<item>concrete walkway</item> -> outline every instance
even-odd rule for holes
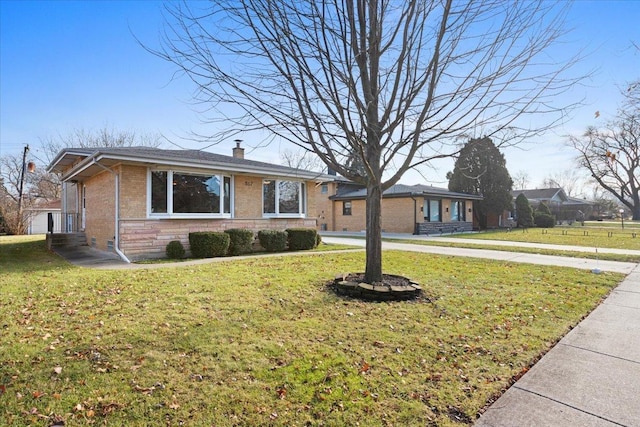
[[[383,250],[397,250],[436,254],[498,260],[512,262],[568,267],[592,270],[597,268],[602,271],[614,272],[628,274],[636,267],[636,263],[598,260],[582,258],[556,256],[482,249],[474,249],[404,243],[383,241]],[[322,238],[325,243],[342,244],[365,247],[365,240],[361,238],[342,236],[336,234],[328,235],[323,234]],[[388,234],[384,237],[392,238]]]
[[[487,410],[476,423],[476,427],[546,426],[573,427],[640,426],[640,264],[609,296],[606,300],[570,332]]]

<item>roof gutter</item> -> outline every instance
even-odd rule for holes
[[[123,252],[119,249],[119,224],[120,220],[119,215],[119,203],[120,183],[119,176],[116,172],[109,168],[101,164],[94,158],[92,163],[101,168],[113,174],[115,179],[115,226],[114,245],[114,249],[117,254],[121,257],[121,259],[127,263],[132,263]]]

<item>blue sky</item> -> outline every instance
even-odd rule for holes
[[[180,146],[194,148],[199,146],[188,139],[190,131],[205,133],[210,131],[190,103],[193,87],[186,78],[171,79],[174,67],[146,52],[136,41],[135,36],[150,46],[157,46],[163,24],[162,2],[154,1],[41,1],[0,1],[0,155],[20,153],[25,144],[30,144],[34,156],[38,156],[39,141],[44,138],[67,134],[74,129],[96,130],[106,127],[140,133],[161,133]],[[620,97],[618,88],[640,77],[640,52],[632,43],[640,46],[640,1],[579,1],[575,2],[567,22],[572,31],[563,47],[569,56],[582,49],[587,56],[578,66],[585,71],[594,70],[592,77],[565,95],[567,100],[584,100],[585,105],[574,112],[567,123],[542,137],[529,140],[519,148],[510,148],[504,151],[510,172],[527,171],[534,187],[553,171],[572,169],[574,153],[564,145],[566,133],[580,134],[589,125],[598,125],[615,114]],[[433,168],[422,168],[422,174],[408,173],[402,181],[407,184],[426,183],[446,187],[445,173],[452,168],[452,161],[442,161]],[[245,140],[248,156],[256,160],[279,162],[278,151],[290,147],[276,145],[251,151],[249,146],[258,145],[260,141]],[[224,154],[230,154],[233,140],[209,149]],[[600,111],[600,118],[595,118],[595,111]]]

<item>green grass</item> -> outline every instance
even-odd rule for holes
[[[485,249],[511,252],[528,253],[557,256],[582,258],[614,261],[640,263],[640,255],[615,254],[598,252],[600,253],[576,251],[539,248],[517,247],[478,243],[467,243],[457,242],[453,239],[449,242],[429,240],[409,239],[386,239],[384,240],[410,244],[417,244],[434,246],[453,247],[476,249]]]
[[[530,228],[524,231],[520,229],[514,229],[511,233],[503,230],[481,232],[481,233],[451,235],[451,239],[460,238],[494,240],[565,245],[582,246],[593,248],[612,248],[636,250],[640,250],[640,229],[630,227],[615,229],[611,227],[598,227],[592,226],[586,227],[557,227],[549,229]]]
[[[399,252],[384,252],[385,272],[409,276],[423,285],[428,298],[416,302],[368,303],[338,297],[326,287],[335,273],[363,270],[363,252],[320,253],[313,255],[224,261],[205,265],[155,269],[106,271],[74,267],[45,251],[41,240],[0,237],[0,425],[47,426],[59,418],[67,425],[212,425],[331,426],[358,425],[449,426],[460,425],[455,416],[470,424],[489,400],[500,393],[597,304],[623,277],[613,274],[593,275],[586,271]]]

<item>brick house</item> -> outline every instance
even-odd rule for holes
[[[97,249],[115,252],[127,261],[163,257],[167,243],[178,239],[188,248],[188,233],[195,231],[220,231],[231,228],[247,228],[256,231],[263,229],[284,229],[292,227],[316,227],[316,197],[309,197],[317,182],[325,180],[327,175],[245,159],[244,150],[238,144],[233,150],[233,157],[196,150],[167,150],[145,147],[96,148],[69,148],[62,150],[50,164],[48,170],[59,174],[63,184],[61,230],[84,232],[88,243]]]
[[[382,232],[421,234],[438,234],[465,231],[471,231],[473,227],[473,200],[482,200],[481,196],[452,192],[446,189],[423,185],[407,185],[397,184],[384,191],[382,201]],[[334,181],[324,182],[319,186],[317,207],[320,230],[333,231],[364,231],[366,226],[366,189],[341,177],[335,177]]]

